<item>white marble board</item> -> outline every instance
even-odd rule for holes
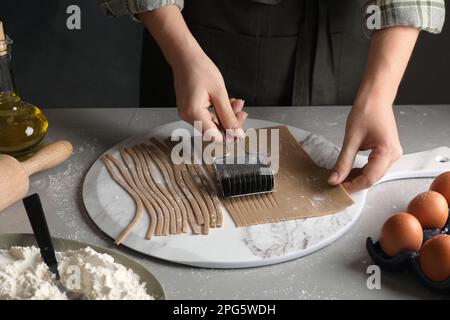
[[[188,234],[160,237],[155,237],[151,240],[146,240],[145,236],[149,222],[146,214],[141,222],[130,234],[122,244],[146,255],[177,263],[208,268],[240,268],[261,266],[283,262],[310,254],[328,245],[343,235],[356,221],[363,210],[367,190],[352,194],[354,204],[342,211],[332,215],[254,226],[246,228],[236,228],[231,218],[223,207],[224,219],[222,228],[211,229],[210,235],[194,235]],[[134,215],[135,206],[131,197],[113,181],[101,161],[97,160],[86,175],[83,186],[83,198],[88,214],[99,228],[112,238],[116,238],[125,227]],[[450,149],[444,147],[402,157],[380,182],[398,179],[418,177],[431,177],[450,169]],[[306,151],[316,163],[324,167],[332,168],[340,151],[336,146],[320,137],[300,129],[288,127],[294,135],[302,144]],[[131,138],[118,144],[107,151],[119,159],[118,146],[129,146],[148,141],[150,137],[163,139],[171,135],[172,131],[177,128],[193,129],[185,122],[179,121],[164,125],[153,130],[144,136]],[[258,128],[276,126],[281,124],[268,121],[250,119],[246,121],[246,127]],[[367,161],[367,157],[359,155],[354,166],[361,166]]]

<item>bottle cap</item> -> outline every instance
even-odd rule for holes
[[[4,41],[5,39],[5,35],[3,27],[3,23],[4,22],[0,21],[0,41]]]
[[[0,21],[0,56],[3,56],[7,54],[8,52],[8,45],[5,34],[2,21]]]

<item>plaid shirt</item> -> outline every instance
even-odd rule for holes
[[[362,0],[366,5],[366,9],[371,5],[376,5],[379,10],[379,24],[378,28],[384,28],[394,26],[410,26],[433,33],[441,33],[445,19],[445,4],[444,0],[376,0],[366,1]]]
[[[377,5],[377,18],[376,29],[380,29],[393,26],[411,26],[433,33],[441,33],[445,18],[445,5],[444,0],[373,0],[369,1],[365,0],[357,0],[369,10],[371,5]],[[106,13],[113,16],[130,15],[156,9],[166,5],[175,5],[182,9],[184,4],[184,0],[101,0],[103,8],[105,9]],[[266,3],[271,0],[265,0]],[[370,16],[369,12],[365,12]]]

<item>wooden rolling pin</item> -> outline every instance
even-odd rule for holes
[[[29,189],[29,176],[38,172],[55,167],[66,160],[71,155],[73,148],[69,141],[61,140],[46,146],[40,150],[30,158],[22,162],[8,155],[0,155],[0,211],[1,211],[17,201],[22,199],[27,193]]]

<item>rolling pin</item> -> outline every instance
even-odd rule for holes
[[[8,207],[17,201],[22,199],[27,193],[29,189],[29,176],[38,172],[46,170],[54,167],[65,161],[71,155],[73,148],[69,141],[61,140],[48,145],[40,150],[30,158],[22,162],[8,155],[0,155],[0,211]]]

